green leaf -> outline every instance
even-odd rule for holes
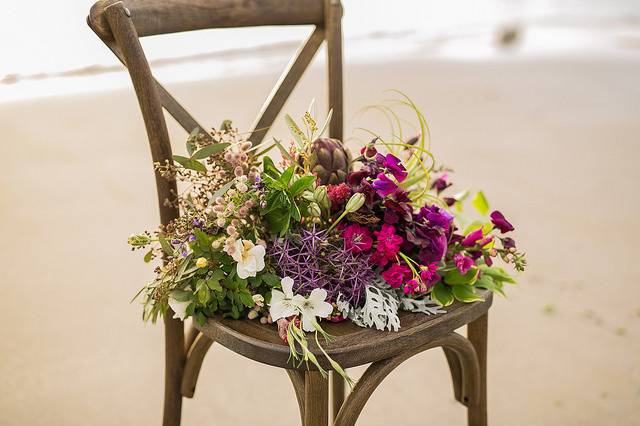
[[[191,155],[191,159],[204,159],[210,156],[218,153],[223,151],[230,146],[230,143],[215,143],[204,147],[199,150]]]
[[[453,286],[452,289],[453,294],[456,299],[462,302],[467,303],[484,300],[480,296],[476,294],[474,288],[470,286]]]
[[[471,202],[477,211],[483,216],[488,214],[490,208],[487,199],[482,191],[478,191],[474,197]]]
[[[263,159],[263,167],[264,173],[268,176],[272,177],[274,179],[279,179],[279,178],[281,174],[277,168],[275,166],[272,159],[270,157],[266,156]]]
[[[159,236],[159,241],[162,248],[165,253],[172,256],[174,253],[174,249],[173,247],[167,239],[161,236]]]
[[[232,187],[235,182],[234,180],[231,180],[217,190],[212,196],[210,200],[210,204],[212,204],[217,198],[222,196]]]
[[[206,320],[206,318],[202,312],[198,311],[196,314],[195,318],[198,325],[202,326],[205,324]]]
[[[284,171],[280,177],[279,180],[285,187],[288,187],[294,172],[294,168],[295,167],[291,166]]]
[[[200,172],[206,172],[206,167],[201,163],[197,160],[182,156],[177,155],[173,155],[173,160],[178,163],[185,168],[193,170]]]
[[[301,177],[292,184],[289,191],[294,198],[304,191],[310,188],[314,181],[315,181],[316,177],[311,175]]]
[[[273,274],[269,273],[265,273],[261,275],[263,281],[267,283],[270,287],[276,287],[280,285],[280,283],[281,279],[277,276]]]
[[[454,300],[454,296],[453,296],[451,288],[440,281],[435,284],[433,289],[432,294],[436,302],[443,306],[448,306],[452,304]]]
[[[191,132],[188,138],[186,143],[186,147],[187,151],[190,156],[194,153],[197,148],[196,141],[198,137],[201,132],[201,128],[195,127]]]
[[[504,269],[497,267],[491,267],[487,265],[480,265],[480,269],[482,273],[490,276],[496,281],[500,281],[515,284],[516,282]]]
[[[498,293],[504,297],[506,296],[503,290],[503,283],[500,281],[496,281],[489,275],[483,273],[478,280],[475,285],[475,286],[479,288],[483,288],[491,291],[495,293]]]
[[[143,259],[145,263],[149,263],[152,260],[153,256],[153,249],[150,249],[145,255]]]
[[[476,281],[478,277],[479,273],[479,269],[474,266],[469,269],[466,274],[462,275],[457,269],[452,270],[448,272],[444,275],[444,280],[446,284],[454,286],[459,285],[473,285]]]
[[[254,302],[251,293],[247,291],[239,292],[239,296],[241,301],[243,305],[250,308],[254,306]]]
[[[169,296],[177,301],[182,302],[186,302],[192,299],[191,298],[192,293],[188,291],[180,290],[174,290],[170,291]]]

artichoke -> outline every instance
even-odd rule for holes
[[[318,138],[313,142],[309,151],[309,163],[311,172],[315,174],[320,180],[320,185],[334,184],[338,184],[344,181],[348,173],[352,170],[350,152],[343,147],[342,142],[336,139],[328,138]]]

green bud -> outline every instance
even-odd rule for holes
[[[327,190],[326,186],[322,185],[316,188],[313,195],[315,202],[319,205],[321,209],[325,210],[329,210],[330,206],[330,202],[328,197]]]
[[[308,210],[309,214],[314,217],[320,217],[321,215],[321,210],[318,204],[314,202],[313,202],[309,204]]]
[[[315,201],[314,194],[312,191],[306,190],[301,194],[302,198],[310,202],[314,202]]]
[[[151,242],[151,240],[149,236],[145,234],[132,234],[128,239],[128,244],[135,247],[143,247],[147,245]]]
[[[363,205],[365,201],[365,197],[364,194],[360,193],[354,193],[348,201],[345,208],[345,212],[347,213],[351,213],[356,211],[360,209]]]

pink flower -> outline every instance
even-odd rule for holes
[[[466,236],[461,243],[462,246],[466,247],[470,247],[475,245],[477,241],[481,240],[483,236],[483,232],[481,227]]]
[[[351,195],[351,190],[345,183],[341,183],[337,185],[327,185],[327,192],[332,208],[336,208],[342,205]]]
[[[385,271],[381,273],[381,277],[393,288],[400,288],[407,277],[411,277],[411,271],[408,267],[398,264],[399,263],[394,263]]]
[[[413,294],[419,292],[420,288],[421,287],[419,282],[415,278],[410,280],[406,283],[405,284],[403,288],[405,295]]]
[[[424,266],[424,265],[420,267],[420,277],[425,283],[429,283],[435,281],[439,277],[436,271],[438,266],[437,262],[433,262],[428,265]]]
[[[465,275],[474,264],[474,260],[470,257],[458,253],[454,255],[454,260],[456,267],[461,274]]]
[[[490,214],[491,220],[494,226],[500,230],[502,234],[507,232],[515,230],[514,229],[513,225],[507,221],[503,214],[499,211],[494,211]]]
[[[373,241],[370,234],[370,232],[367,228],[355,223],[347,226],[342,232],[342,236],[344,240],[344,247],[348,250],[357,253],[368,251],[371,249]]]
[[[391,261],[395,260],[400,247],[404,240],[401,236],[395,234],[395,228],[391,225],[387,224],[383,224],[380,231],[374,231],[374,233],[377,238],[376,252],[374,252],[371,258],[372,261],[382,267]]]

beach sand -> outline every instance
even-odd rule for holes
[[[345,85],[347,134],[367,139],[356,127],[386,130],[384,118],[373,113],[358,117],[358,109],[390,96],[383,89],[393,88],[408,92],[428,117],[438,162],[454,167],[456,188],[484,188],[493,207],[499,208],[517,227],[515,238],[528,255],[529,267],[518,286],[508,288],[508,301],[496,296],[489,321],[489,415],[491,425],[571,426],[638,425],[640,417],[640,306],[635,246],[640,239],[639,214],[640,59],[562,58],[479,61],[420,60],[347,66]],[[117,91],[0,105],[1,155],[4,160],[0,191],[2,304],[0,311],[0,425],[160,425],[163,387],[163,327],[140,322],[140,305],[128,301],[153,274],[138,253],[129,253],[125,241],[130,233],[154,228],[158,221],[155,190],[145,132],[132,88]],[[289,380],[283,372],[242,358],[215,344],[206,357],[194,400],[184,400],[183,425],[298,424],[297,406]],[[465,425],[466,410],[454,401],[444,354],[436,350],[418,355],[397,369],[375,393],[363,411],[360,425]],[[248,128],[277,76],[256,76],[170,85],[176,95],[204,123],[215,125],[231,117],[240,128]],[[313,96],[323,105],[325,93],[321,67],[314,67],[304,78],[285,110],[300,115]],[[169,117],[175,152],[182,152],[185,135]],[[271,134],[288,136],[280,120]],[[357,378],[364,369],[354,369],[351,373]]]

